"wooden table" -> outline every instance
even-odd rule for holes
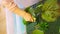
[[[6,34],[6,23],[5,12],[4,11],[0,11],[0,34]]]

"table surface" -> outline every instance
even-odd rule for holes
[[[0,12],[0,34],[6,34],[6,23],[5,12],[1,11]]]

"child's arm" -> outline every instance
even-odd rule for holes
[[[20,9],[17,7],[15,7],[13,11],[14,13],[18,14],[18,15],[23,17],[26,21],[30,21],[33,22],[33,19],[31,15],[25,11],[21,9]]]
[[[12,11],[20,16],[22,16],[26,21],[30,21],[33,22],[33,19],[31,15],[23,10],[21,10],[20,8],[18,8],[18,6],[13,2],[13,0],[10,1],[10,0],[9,1],[8,0],[5,0],[2,2],[3,6],[7,7],[10,11]],[[7,1],[8,1],[8,2]]]

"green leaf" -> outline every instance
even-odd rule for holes
[[[42,17],[41,15],[42,19],[43,19],[48,22],[54,22],[57,18],[57,14],[59,14],[55,11],[48,11],[50,10],[46,11],[43,13],[42,12]]]
[[[27,23],[27,20],[26,22],[24,18],[23,21],[24,25],[28,24]]]
[[[40,29],[41,30],[43,31],[48,30],[48,26],[49,26],[47,22],[43,21],[42,21],[39,23]]]
[[[46,0],[43,6],[42,10],[45,11],[49,10],[57,4],[57,0]]]
[[[29,13],[33,16],[37,16],[35,14],[35,12],[34,8],[30,7],[29,9]]]
[[[44,34],[44,32],[40,30],[37,29],[33,31],[32,34]]]
[[[40,4],[36,6],[35,11],[36,14],[41,13],[42,9],[41,11],[43,4]]]

